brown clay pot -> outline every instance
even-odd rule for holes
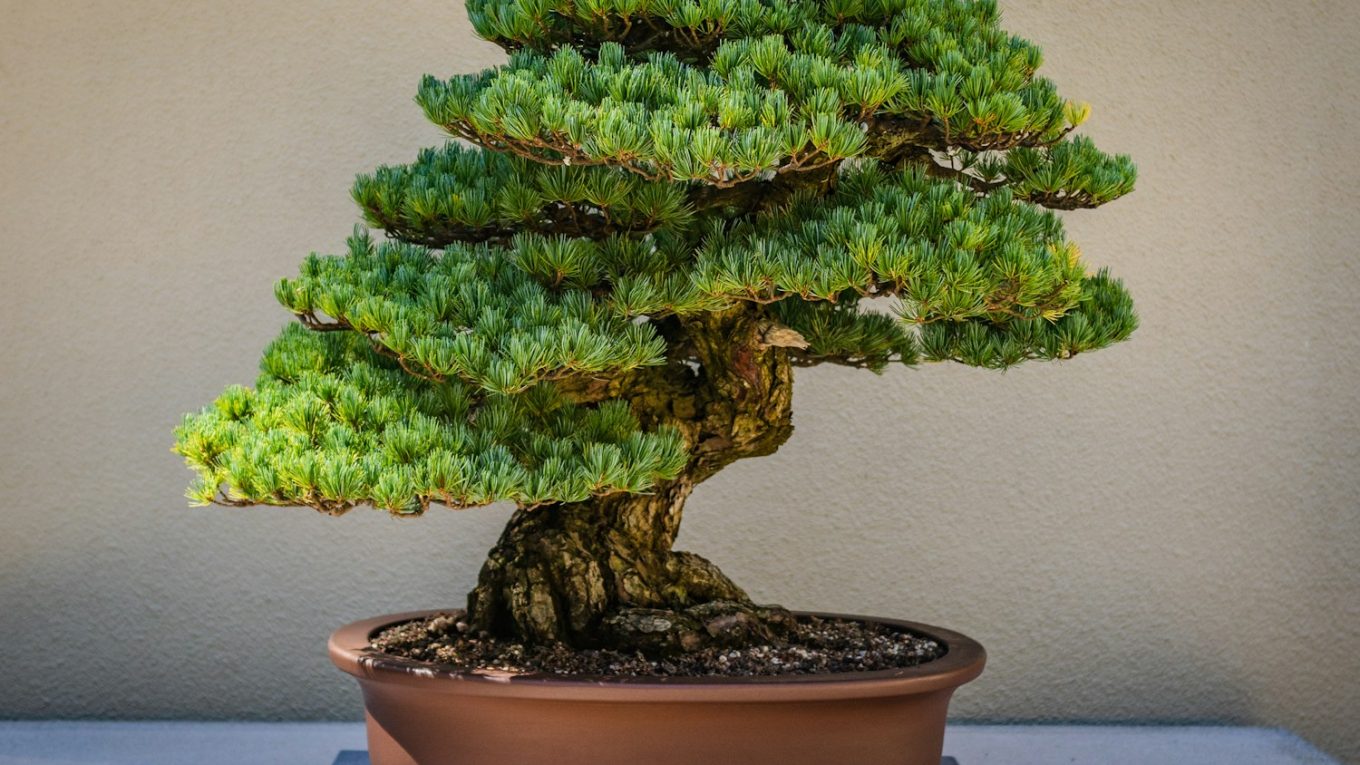
[[[986,659],[981,645],[957,632],[911,622],[821,614],[817,616],[876,622],[931,637],[948,647],[944,657],[907,669],[825,675],[749,678],[593,678],[450,671],[368,650],[369,638],[386,627],[435,612],[417,612],[373,618],[348,625],[332,634],[328,647],[333,663],[359,680],[365,701],[370,758],[373,765],[781,765],[940,765],[947,706],[955,689],[980,675]]]

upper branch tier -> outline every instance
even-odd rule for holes
[[[813,171],[855,157],[872,157],[891,162],[923,158],[936,161],[932,152],[955,153],[1053,147],[1090,112],[1061,98],[1051,82],[1034,74],[1041,58],[1034,47],[1008,37],[1003,44],[989,36],[959,40],[936,28],[923,32],[900,20],[880,28],[856,25],[800,27],[788,34],[724,40],[702,66],[684,63],[670,52],[651,52],[638,61],[616,42],[604,43],[591,58],[571,47],[552,52],[518,51],[505,66],[448,80],[426,77],[416,98],[430,119],[454,135],[491,149],[547,164],[606,165],[625,169],[654,181],[695,181],[726,187],[779,174]],[[1085,175],[1132,168],[1087,146],[1063,155],[1065,184],[1078,184]],[[1038,152],[1026,161],[1028,176],[1050,159],[1049,152]]]
[[[526,48],[547,51],[570,45],[591,52],[610,42],[620,43],[636,56],[656,51],[669,52],[687,61],[706,61],[722,41],[770,35],[791,36],[809,28],[839,28],[850,25],[880,28],[902,49],[903,55],[918,66],[926,66],[948,46],[971,52],[988,52],[1003,48],[1033,46],[1000,30],[997,4],[992,0],[468,0],[467,9],[474,28],[484,38],[512,51]]]

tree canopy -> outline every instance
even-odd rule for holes
[[[334,514],[365,503],[399,514],[418,514],[434,503],[466,508],[507,499],[528,506],[645,490],[684,471],[692,444],[666,422],[641,422],[628,404],[629,375],[686,361],[672,323],[713,312],[756,311],[796,364],[836,363],[880,371],[891,365],[943,360],[999,370],[1028,360],[1064,359],[1124,340],[1138,325],[1130,298],[1118,280],[1086,266],[1054,210],[1097,207],[1132,191],[1137,172],[1128,157],[1108,155],[1072,131],[1089,117],[1089,107],[1066,100],[1038,72],[1043,56],[1033,44],[1004,32],[991,0],[469,0],[475,30],[511,53],[505,65],[475,74],[423,79],[415,99],[431,120],[458,141],[421,152],[414,162],[359,176],[352,190],[367,225],[387,233],[384,242],[357,228],[344,254],[307,256],[297,276],[277,283],[276,298],[298,319],[267,349],[254,390],[235,386],[178,428],[176,449],[200,476],[189,495],[197,503],[303,505]],[[881,298],[893,311],[864,310]]]

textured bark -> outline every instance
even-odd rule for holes
[[[773,453],[791,434],[792,369],[787,349],[765,345],[761,339],[769,325],[760,308],[748,306],[691,319],[669,321],[662,327],[671,348],[670,363],[612,379],[585,381],[565,388],[581,402],[622,397],[630,402],[645,428],[670,425],[681,429],[692,455],[683,475],[643,495],[617,494],[583,502],[518,508],[488,559],[467,604],[472,625],[495,635],[531,642],[561,641],[576,646],[605,646],[660,651],[687,650],[714,643],[740,643],[757,637],[774,638],[787,622],[783,609],[760,607],[710,562],[694,554],[672,550],[685,502],[696,485],[736,459]]]

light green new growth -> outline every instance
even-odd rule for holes
[[[1129,157],[1108,155],[1070,132],[1088,118],[1090,107],[1065,100],[1037,71],[1043,58],[1035,45],[1003,32],[991,0],[469,0],[476,31],[512,52],[507,64],[482,73],[422,81],[415,99],[434,123],[465,143],[427,149],[412,163],[359,176],[352,191],[366,222],[391,238],[379,243],[358,229],[343,256],[308,256],[298,276],[278,282],[275,296],[299,320],[267,349],[255,390],[235,386],[178,428],[176,449],[200,477],[189,494],[196,503],[302,505],[337,514],[361,503],[413,515],[435,503],[465,508],[507,499],[526,507],[646,491],[693,468],[698,448],[678,409],[665,416],[639,412],[640,391],[670,390],[649,373],[695,362],[695,320],[746,312],[794,365],[835,363],[880,371],[890,364],[948,360],[988,369],[1073,356],[1124,340],[1138,325],[1129,296],[1105,271],[1089,272],[1053,210],[1096,207],[1131,192],[1137,173]],[[865,310],[883,297],[890,310]]]
[[[433,502],[456,508],[478,506],[504,498],[530,505],[550,499],[580,501],[598,493],[643,491],[685,465],[684,445],[672,429],[644,434],[624,402],[606,402],[591,410],[574,406],[549,385],[537,386],[515,396],[485,395],[460,382],[428,383],[408,374],[355,333],[315,333],[293,324],[266,351],[256,388],[230,387],[211,408],[189,418],[179,432],[178,450],[202,477],[189,494],[201,503],[305,505],[336,515],[367,502],[396,514],[419,514]]]

